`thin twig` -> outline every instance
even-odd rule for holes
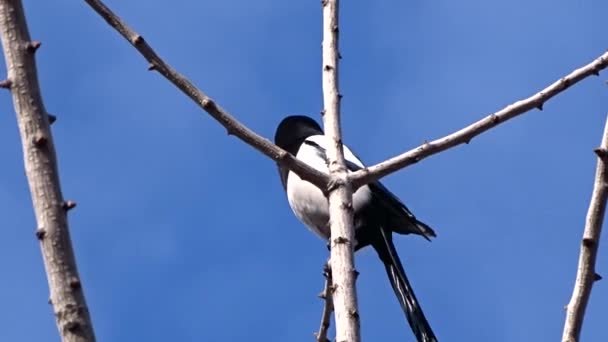
[[[333,281],[333,299],[336,329],[336,341],[343,341],[356,342],[360,341],[359,315],[355,282],[356,280],[354,258],[353,195],[352,187],[348,179],[348,171],[346,167],[343,152],[340,123],[340,104],[341,96],[339,92],[338,72],[339,64],[339,14],[339,0],[334,0],[322,0],[323,24],[322,63],[322,84],[324,104],[323,117],[325,132],[328,141],[327,154],[331,178],[328,196],[331,234],[330,240],[331,252],[331,265]]]
[[[79,276],[68,227],[67,211],[75,207],[75,202],[71,201],[64,202],[61,190],[55,150],[49,123],[50,119],[45,110],[38,82],[34,54],[40,43],[30,39],[22,3],[18,0],[0,0],[0,23],[1,39],[9,77],[4,83],[11,91],[21,137],[26,174],[30,189],[37,223],[36,236],[39,239],[50,291],[50,301],[52,305],[61,339],[65,342],[95,342],[94,331]]]
[[[449,135],[421,145],[411,150],[382,162],[351,174],[349,177],[353,184],[354,189],[418,162],[425,158],[461,144],[468,143],[475,137],[498,125],[535,108],[542,110],[545,102],[582,80],[592,75],[599,75],[600,71],[608,67],[608,51],[590,63],[570,73],[529,98],[515,102],[501,110]]]
[[[562,339],[563,342],[577,342],[581,333],[585,312],[591,293],[594,282],[600,280],[601,276],[596,273],[595,268],[597,255],[608,196],[608,116],[601,144],[595,151],[597,155],[597,163],[595,181],[590,203],[589,206],[581,246],[576,279],[571,299],[567,307],[567,311],[564,329]]]
[[[218,104],[198,88],[184,76],[179,73],[163,60],[143,38],[133,30],[104,4],[98,0],[85,0],[86,3],[102,17],[133,46],[134,46],[149,63],[148,69],[157,71],[185,94],[217,121],[226,128],[229,135],[233,135],[277,162],[295,172],[302,178],[323,189],[327,188],[329,177],[295,158],[290,154],[277,146],[267,139],[259,135],[242,124]]]
[[[330,325],[331,315],[333,311],[333,297],[332,299],[333,284],[330,265],[329,262],[325,264],[323,273],[325,278],[325,283],[323,291],[320,296],[324,301],[324,305],[322,313],[320,326],[319,331],[315,334],[317,342],[330,342],[327,336]]]

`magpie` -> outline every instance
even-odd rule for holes
[[[355,251],[370,245],[374,248],[385,267],[389,280],[414,334],[419,342],[433,342],[437,340],[420,306],[406,275],[392,240],[392,232],[400,234],[417,234],[428,240],[436,235],[432,228],[417,219],[413,214],[400,200],[377,180],[359,188],[353,195],[355,239]],[[310,166],[324,173],[328,173],[328,159],[325,151],[329,143],[318,123],[310,117],[295,115],[284,118],[278,126],[275,135],[275,144]],[[301,179],[296,173],[278,165],[281,182],[287,194],[288,202],[296,217],[311,230],[327,242],[330,237],[328,199],[321,190],[311,183]],[[352,172],[366,167],[346,145],[342,145],[347,168]]]

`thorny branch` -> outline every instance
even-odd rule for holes
[[[447,136],[423,144],[407,152],[351,174],[348,178],[352,181],[354,189],[418,162],[423,159],[448,149],[464,143],[469,143],[471,139],[511,119],[535,108],[542,110],[544,104],[549,100],[580,81],[592,75],[599,75],[600,71],[608,67],[608,52],[606,52],[592,62],[570,73],[529,98],[515,102],[507,107]]]
[[[563,342],[578,342],[581,331],[586,308],[590,297],[593,284],[602,278],[595,272],[595,267],[601,232],[605,214],[606,204],[608,197],[608,116],[607,118],[601,144],[595,151],[597,155],[597,163],[595,181],[590,203],[589,206],[581,246],[576,279],[571,299],[567,307],[566,319],[562,339]]]
[[[317,342],[330,342],[327,336],[330,325],[330,321],[333,310],[333,300],[332,296],[333,288],[333,282],[331,272],[331,268],[329,262],[325,264],[324,269],[325,283],[323,291],[319,297],[324,300],[324,304],[319,331],[315,334]]]
[[[1,39],[9,77],[0,86],[11,91],[22,143],[26,175],[29,185],[37,224],[36,237],[39,239],[50,291],[50,299],[62,341],[67,342],[95,342],[94,331],[78,272],[68,227],[67,211],[75,207],[75,201],[64,201],[61,190],[55,150],[50,127],[54,117],[48,115],[45,110],[38,82],[34,55],[41,42],[31,41],[22,4],[20,0],[0,0],[0,21]]]
[[[339,0],[323,0],[322,4],[323,24],[322,59],[322,82],[324,109],[323,114],[325,133],[328,143],[327,149],[328,167],[331,178],[328,199],[329,204],[330,244],[330,260],[333,282],[333,301],[336,330],[336,341],[359,342],[360,338],[359,312],[355,282],[356,282],[354,257],[355,238],[353,216],[353,190],[348,178],[348,170],[345,165],[342,142],[340,118],[339,68]]]
[[[234,135],[267,156],[298,174],[302,178],[314,184],[321,189],[326,189],[329,181],[329,177],[300,161],[290,154],[242,124],[212,99],[200,90],[191,82],[165,62],[142,37],[133,30],[104,4],[98,0],[85,0],[86,3],[102,17],[132,45],[136,48],[149,63],[148,69],[157,71],[185,94],[223,126],[227,129],[228,135]]]

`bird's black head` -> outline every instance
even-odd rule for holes
[[[323,131],[317,122],[311,118],[306,116],[295,115],[293,116],[289,116],[283,119],[278,126],[275,135],[275,144],[294,155],[296,154],[300,146],[305,139],[313,135],[322,135]]]

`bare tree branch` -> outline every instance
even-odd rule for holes
[[[331,235],[330,239],[331,253],[330,261],[333,280],[333,299],[336,327],[336,341],[343,341],[356,342],[360,341],[359,317],[355,282],[356,276],[354,261],[354,247],[355,241],[353,217],[353,193],[344,159],[340,125],[340,101],[338,73],[339,59],[338,43],[339,31],[339,0],[334,0],[322,0],[323,20],[322,65],[322,83],[324,103],[323,117],[324,121],[325,134],[329,142],[327,149],[328,166],[331,177],[328,197],[329,205]]]
[[[0,0],[0,19],[1,39],[9,77],[1,85],[11,90],[24,152],[25,169],[32,197],[37,224],[36,236],[39,239],[50,291],[50,297],[62,341],[67,342],[95,342],[93,327],[77,268],[68,228],[67,211],[77,205],[72,201],[64,202],[61,190],[55,151],[49,124],[51,120],[45,110],[38,83],[34,54],[40,43],[31,40],[29,34],[21,1],[17,0]]]
[[[445,137],[428,142],[402,154],[351,174],[349,177],[352,182],[354,189],[418,162],[423,159],[463,143],[469,143],[475,137],[498,125],[535,108],[542,110],[544,103],[578,82],[592,75],[599,75],[600,71],[608,67],[608,51],[590,63],[570,73],[529,98],[515,102],[507,107]]]
[[[333,282],[331,272],[331,267],[328,261],[325,265],[323,273],[325,277],[325,283],[323,291],[319,297],[324,300],[324,304],[319,331],[315,334],[317,342],[331,342],[327,337],[328,329],[329,331],[331,315],[333,311],[333,300],[332,296],[333,288]]]
[[[608,116],[607,118],[601,144],[595,151],[598,157],[595,180],[594,186],[588,210],[581,246],[576,279],[571,299],[567,307],[567,311],[564,329],[562,339],[563,342],[578,342],[581,331],[586,308],[590,297],[593,284],[602,278],[595,272],[595,267],[601,232],[605,214],[606,204],[608,197]]]
[[[97,0],[85,0],[86,3],[102,17],[132,45],[136,48],[149,63],[149,70],[156,70],[197,104],[223,126],[227,129],[228,135],[234,135],[270,158],[293,171],[303,179],[308,181],[323,189],[327,188],[329,177],[295,158],[289,153],[280,148],[267,139],[259,135],[242,124],[213,100],[199,89],[185,77],[176,71],[162,59],[156,53],[143,37],[134,31],[104,4]]]

